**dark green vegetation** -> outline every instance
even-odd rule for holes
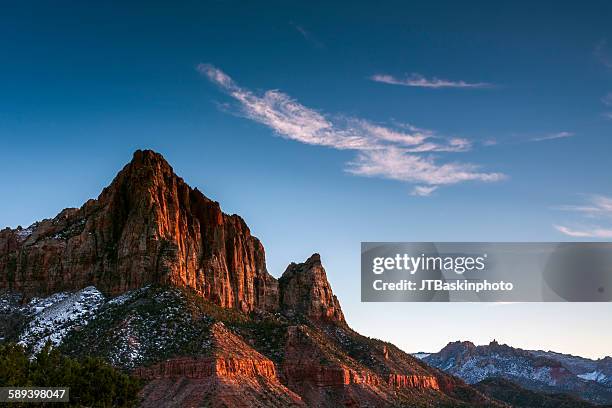
[[[13,344],[0,344],[0,387],[13,386],[26,387],[30,386],[49,387],[70,387],[70,406],[108,407],[106,406],[129,407],[138,405],[138,392],[141,387],[140,381],[114,368],[100,359],[89,357],[78,360],[62,355],[57,349],[53,349],[48,345],[30,360],[23,347]],[[17,403],[10,406],[19,406]]]
[[[525,389],[510,381],[500,378],[490,378],[475,384],[475,388],[487,395],[491,397],[510,404],[515,408],[581,408],[602,407],[566,394],[546,394]]]
[[[115,366],[128,370],[138,366],[145,366],[177,356],[208,356],[209,350],[210,327],[215,321],[242,324],[248,321],[247,316],[231,309],[222,309],[197,296],[187,289],[167,288],[151,285],[128,293],[105,304],[88,323],[79,330],[71,331],[58,348],[65,354],[76,357],[96,356],[108,361]]]

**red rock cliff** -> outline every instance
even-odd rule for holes
[[[279,282],[266,271],[264,248],[258,239],[252,236],[245,222],[239,216],[223,214],[219,205],[185,183],[160,154],[147,150],[139,150],[97,199],[88,200],[81,208],[66,209],[54,218],[41,221],[27,228],[7,229],[0,231],[0,290],[6,289],[24,293],[26,297],[42,296],[61,291],[77,290],[92,284],[108,295],[114,296],[150,283],[164,284],[190,288],[219,306],[249,312],[257,309],[274,312],[280,310],[287,316],[304,316],[312,320],[346,324],[338,299],[334,296],[318,254],[314,254],[305,263],[289,265]]]
[[[259,353],[247,344],[238,336],[226,328],[223,323],[217,322],[211,326],[207,347],[202,350],[208,353],[203,356],[183,357],[173,358],[148,367],[139,367],[132,372],[139,377],[147,379],[174,378],[186,378],[203,379],[211,376],[224,377],[242,376],[249,377],[263,377],[269,380],[278,381],[275,366],[273,362]]]
[[[281,309],[285,314],[290,316],[300,314],[304,315],[311,319],[337,322],[345,324],[344,316],[337,298],[333,293],[320,259],[319,254],[313,254],[306,262],[299,264],[291,263],[279,280],[280,302]]]
[[[246,224],[239,216],[223,214],[218,203],[206,198],[199,190],[190,188],[182,179],[175,175],[172,168],[161,155],[148,150],[135,152],[133,160],[121,170],[109,187],[105,188],[97,200],[90,200],[79,209],[66,209],[54,218],[37,223],[28,229],[0,230],[0,288],[23,292],[27,296],[37,296],[64,290],[78,289],[92,284],[108,294],[115,295],[148,283],[168,284],[189,287],[222,307],[233,307],[245,312],[255,309],[275,310],[278,304],[277,281],[266,271],[264,250],[259,240],[252,236]]]
[[[133,374],[148,381],[141,393],[142,398],[141,407],[200,407],[204,406],[223,407],[280,407],[304,407],[301,397],[283,385],[278,379],[274,363],[246,344],[243,340],[220,323],[216,323],[211,327],[208,347],[202,351],[208,352],[206,356],[184,357],[175,358],[147,367],[141,367],[134,370]]]

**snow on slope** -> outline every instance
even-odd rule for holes
[[[591,372],[578,375],[578,377],[582,378],[582,379],[591,381],[600,382],[602,383],[606,381],[607,378],[605,374],[604,374],[600,371],[595,371]]]
[[[42,299],[32,299],[27,308],[27,312],[32,318],[19,337],[19,343],[25,346],[31,347],[33,352],[39,352],[49,340],[55,346],[59,345],[70,330],[86,325],[93,314],[105,301],[104,296],[95,287],[91,286],[73,293],[57,293]]]

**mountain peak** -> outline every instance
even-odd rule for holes
[[[180,184],[184,184],[183,180],[175,174],[173,168],[161,154],[152,150],[136,150],[133,154],[132,159],[117,175],[109,187],[121,183],[135,184],[131,187],[136,188],[143,184],[148,187],[148,182],[156,178],[160,181],[167,179],[170,183],[170,179],[180,180]]]
[[[304,262],[299,264],[291,263],[287,268],[279,280],[280,302],[281,310],[289,316],[302,315],[314,320],[329,321],[346,324],[338,299],[333,293],[320,258],[319,254],[315,253]]]
[[[133,157],[131,163],[145,163],[162,162],[168,164],[166,160],[163,155],[159,153],[149,149],[138,149],[133,153]]]
[[[321,265],[321,258],[319,253],[313,253],[305,262],[305,264],[316,264]]]
[[[122,173],[127,172],[133,176],[154,175],[158,175],[173,176],[180,179],[174,172],[173,168],[164,157],[163,155],[152,150],[136,150],[133,154],[132,159],[117,176],[119,177]]]
[[[258,239],[252,236],[244,221],[239,216],[230,216],[222,212],[219,205],[185,183],[174,171],[162,155],[151,150],[136,150],[131,160],[102,192],[96,200],[90,200],[79,209],[67,210],[57,217],[37,223],[32,231],[7,230],[0,233],[0,287],[21,292],[27,297],[47,295],[54,292],[76,290],[93,284],[107,295],[114,296],[150,283],[189,288],[219,306],[247,312],[257,309],[273,311],[278,308],[277,282],[266,270],[264,249]]]

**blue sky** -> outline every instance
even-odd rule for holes
[[[0,173],[3,177],[0,226],[24,226],[95,197],[138,148],[153,148],[166,156],[179,175],[220,203],[226,212],[239,212],[266,247],[270,273],[279,276],[287,264],[320,251],[334,288],[354,329],[395,342],[409,351],[436,350],[450,340],[469,339],[481,344],[494,338],[521,347],[550,349],[592,356],[612,355],[609,304],[500,305],[362,304],[359,300],[359,250],[361,241],[525,241],[610,240],[612,236],[612,195],[610,154],[612,142],[612,9],[610,2],[529,2],[508,4],[439,2],[411,5],[404,2],[362,3],[271,2],[264,6],[246,2],[220,1],[169,4],[109,2],[93,6],[77,2],[23,2],[5,7],[0,18],[0,90]]]

